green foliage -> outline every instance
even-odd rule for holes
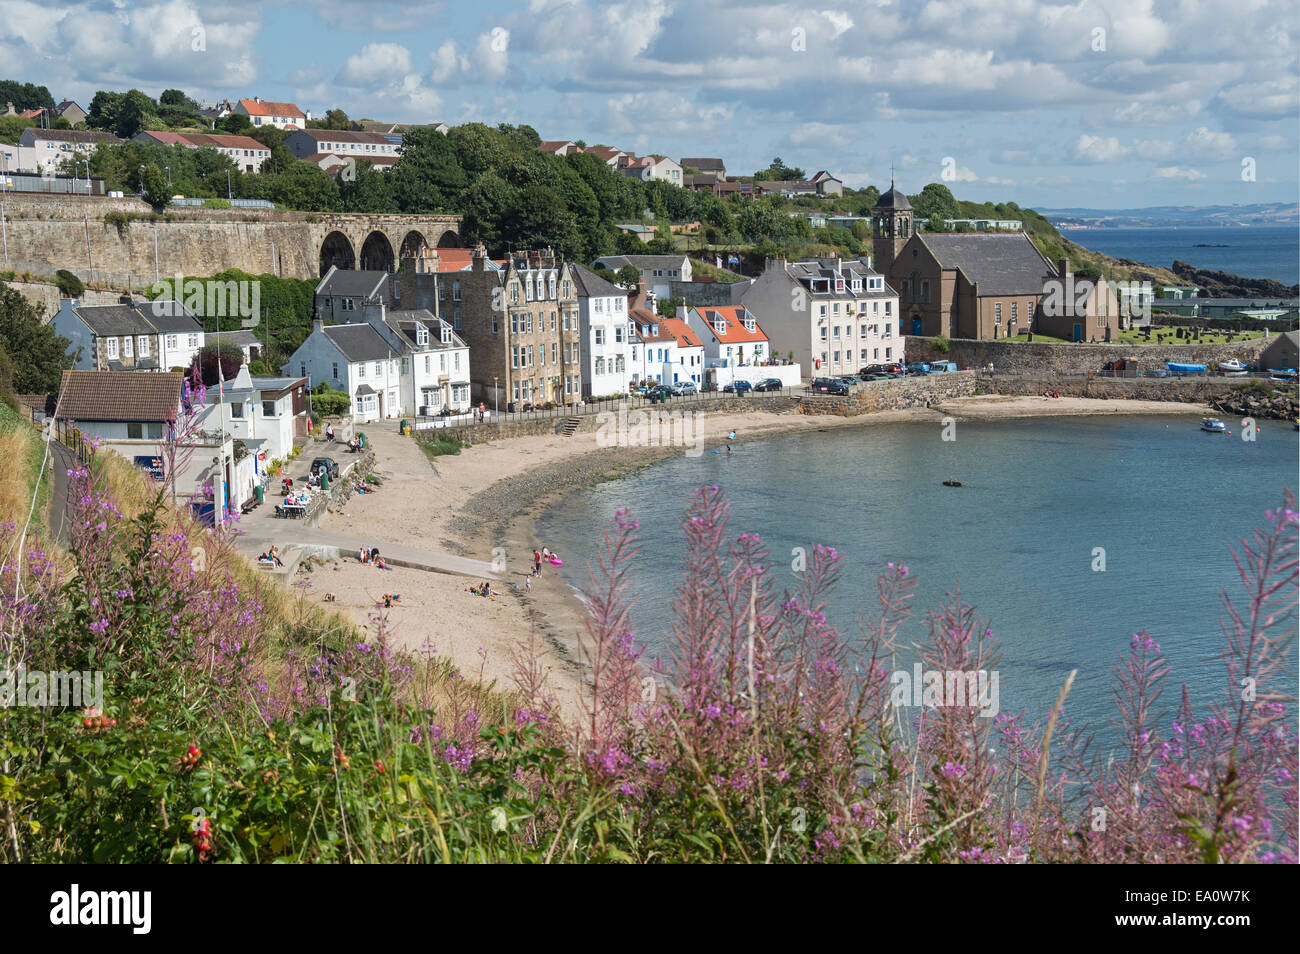
[[[421,450],[431,459],[445,455],[459,455],[462,449],[470,445],[463,443],[456,435],[439,430],[433,432],[432,436],[418,439],[417,443]]]
[[[72,368],[74,356],[67,353],[71,341],[56,334],[52,326],[43,322],[39,312],[26,297],[6,284],[0,284],[0,340],[13,366],[12,388],[18,393],[31,394],[52,394],[58,391],[62,371]]]
[[[27,119],[14,115],[0,116],[0,142],[16,145],[24,130],[36,126],[37,122],[31,119]]]
[[[949,341],[947,337],[943,335],[937,335],[929,339],[930,347],[932,352],[947,354],[949,350]]]
[[[64,269],[59,269],[56,274],[56,285],[64,297],[78,298],[84,293],[84,285],[76,274]]]
[[[338,416],[347,412],[350,408],[351,404],[349,395],[343,391],[330,388],[327,383],[322,383],[313,391],[311,400],[313,413],[326,417]]]
[[[154,210],[160,210],[166,207],[170,200],[171,194],[164,171],[155,165],[149,165],[142,172],[143,198]]]
[[[756,171],[753,178],[757,181],[771,181],[802,180],[806,177],[804,170],[797,167],[786,166],[780,158],[775,157],[768,168]]]
[[[930,183],[925,186],[918,195],[909,197],[914,211],[914,217],[918,220],[936,217],[940,219],[959,218],[959,204],[946,185],[938,183]],[[941,221],[939,230],[943,230]]]
[[[617,282],[629,287],[634,286],[641,280],[641,274],[639,270],[630,264],[620,268],[617,274]]]
[[[16,111],[24,111],[43,108],[52,111],[56,104],[47,87],[27,82],[26,83],[12,80],[0,80],[0,104],[11,103]]]

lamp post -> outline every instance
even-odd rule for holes
[[[228,191],[228,201],[233,199],[231,183],[230,171],[231,170],[227,169]]]
[[[144,193],[143,172],[145,168],[144,164],[139,165],[140,191],[142,197]]]
[[[170,166],[164,166],[167,173],[167,177],[168,187],[170,191],[172,183]]]
[[[494,419],[499,423],[499,391],[498,384],[499,378],[494,377]]]

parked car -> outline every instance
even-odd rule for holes
[[[695,382],[688,380],[679,382],[671,386],[672,393],[678,396],[695,395],[699,390]]]
[[[1156,368],[1158,369],[1150,369],[1144,372],[1143,373],[1145,377],[1152,378],[1166,378],[1171,377],[1171,372],[1166,369]]]
[[[821,378],[815,378],[809,388],[814,392],[841,395],[847,395],[849,392],[849,387],[842,379],[831,377],[825,377]]]
[[[778,391],[782,390],[784,386],[782,382],[779,378],[767,378],[754,385],[753,390],[766,392],[771,391]]]
[[[931,374],[938,373],[954,372],[958,370],[956,363],[949,361],[931,362],[929,369]]]
[[[738,394],[753,390],[753,384],[746,380],[735,380],[722,388],[723,392],[730,393],[734,393]]]
[[[333,458],[327,457],[318,457],[313,459],[310,470],[310,473],[314,474],[325,473],[332,479],[338,479],[340,471],[338,464]]]
[[[858,373],[859,378],[865,380],[871,379],[873,375],[885,374],[886,366],[881,364],[872,364],[862,368]]]
[[[663,384],[657,384],[646,389],[644,396],[653,403],[662,403],[675,394],[669,385]]]
[[[925,375],[930,373],[930,364],[923,362],[914,362],[907,365],[905,371],[906,375]]]

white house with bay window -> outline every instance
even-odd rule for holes
[[[583,267],[572,264],[571,271],[574,278],[578,297],[580,327],[583,344],[581,350],[582,396],[587,399],[626,393],[633,374],[630,359],[632,330],[629,325],[626,292]]]
[[[333,389],[343,391],[351,397],[351,415],[354,421],[363,422],[399,416],[409,412],[401,398],[401,352],[369,323],[329,325],[318,319],[313,322],[313,331],[281,369],[282,374],[306,377],[313,388],[323,382]]]
[[[469,347],[455,332],[451,323],[437,317],[427,309],[387,310],[383,302],[365,305],[363,317],[389,344],[400,357],[399,372],[402,413],[426,416],[438,415],[444,409],[454,412],[467,411],[470,406]]]

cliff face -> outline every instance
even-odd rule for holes
[[[1176,260],[1170,268],[1182,283],[1198,285],[1203,289],[1203,297],[1282,298],[1300,298],[1300,286],[1283,284],[1275,280],[1248,278],[1220,271],[1199,269],[1185,262]]]

